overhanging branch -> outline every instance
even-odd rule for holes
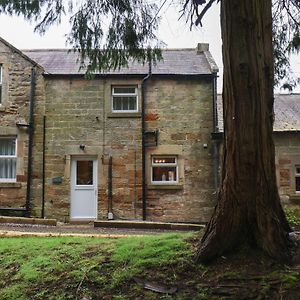
[[[221,0],[210,0],[205,6],[202,10],[200,14],[198,15],[197,13],[197,18],[195,22],[195,24],[197,27],[200,23],[200,26],[202,26],[202,19],[205,14],[215,1],[216,2],[218,3]]]

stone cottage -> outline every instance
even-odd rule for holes
[[[276,95],[274,108],[275,110],[274,139],[276,150],[276,162],[277,182],[281,198],[284,203],[300,204],[300,94],[288,94],[286,95]]]
[[[42,217],[54,217],[61,221],[107,219],[140,219],[157,221],[204,222],[209,218],[215,199],[217,164],[217,148],[210,134],[216,130],[216,81],[218,69],[211,55],[207,44],[200,44],[194,49],[163,50],[163,60],[153,67],[151,74],[148,67],[132,62],[128,68],[96,75],[91,81],[84,78],[84,70],[79,70],[76,54],[65,50],[38,50],[20,51],[2,39],[0,40],[0,214],[19,214]]]
[[[274,111],[275,119],[273,129],[273,138],[275,146],[275,152],[276,174],[278,190],[283,203],[288,204],[300,204],[300,94],[275,94],[274,107]],[[217,103],[218,119],[217,126],[220,146],[222,142],[223,121],[222,110],[222,95],[217,95]]]

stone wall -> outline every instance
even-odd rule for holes
[[[29,105],[31,89],[31,70],[34,65],[27,57],[23,56],[20,52],[6,44],[1,42],[0,45],[0,63],[3,67],[2,100],[0,107],[0,137],[17,137],[17,169],[16,182],[0,182],[0,207],[11,208],[19,208],[25,206],[27,179],[28,137],[28,130],[23,127],[17,128],[16,123],[28,124],[29,120]],[[35,119],[40,125],[40,117],[43,113],[44,103],[44,83],[41,75],[43,71],[40,67],[36,67],[37,79],[35,97]],[[34,143],[34,150],[33,185],[40,185],[41,171],[40,165],[41,151],[39,137],[41,129],[39,124],[35,130],[36,136]],[[40,198],[39,192],[36,188],[32,196],[32,209],[37,204]]]
[[[281,198],[284,203],[288,203],[292,202],[295,203],[300,202],[300,193],[296,194],[295,183],[295,167],[300,165],[300,137],[299,132],[284,132],[280,133],[275,133],[274,138],[276,150],[276,162],[277,182],[279,191]]]
[[[114,78],[96,79],[89,81],[77,78],[56,78],[46,77],[46,86],[46,211],[46,217],[56,217],[62,220],[70,220],[70,198],[71,162],[73,157],[82,156],[89,156],[97,158],[98,166],[98,219],[107,218],[108,204],[108,158],[112,156],[112,175],[113,213],[115,218],[124,219],[142,219],[141,180],[141,78],[122,79]],[[147,220],[194,222],[207,221],[211,211],[213,196],[210,145],[210,134],[212,130],[212,83],[198,79],[153,79],[147,81],[146,98],[146,122],[147,130],[159,130],[158,147],[147,147],[147,178],[150,178],[150,162],[152,154],[178,154],[180,173],[180,181],[178,185],[165,188],[154,186],[148,181],[147,204]],[[133,85],[138,87],[138,96],[139,112],[128,114],[111,113],[111,89],[112,85]],[[53,178],[62,178],[58,185]],[[84,150],[80,149],[80,143],[85,145]]]
[[[149,130],[159,129],[158,146],[147,148],[147,173],[148,193],[147,197],[148,215],[149,220],[160,221],[195,222],[207,222],[212,212],[213,200],[213,182],[210,133],[211,135],[213,124],[212,115],[212,82],[198,79],[179,79],[157,80],[153,79],[147,90],[147,108],[146,112],[147,126]],[[171,154],[177,155],[179,167],[179,185],[165,186],[151,184],[150,163],[152,155],[169,155]]]

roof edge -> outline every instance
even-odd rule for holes
[[[44,70],[44,68],[39,64],[35,61],[30,58],[30,57],[25,54],[20,50],[11,44],[1,37],[0,38],[0,42],[1,42],[9,48],[13,50],[14,52],[19,54],[21,56],[26,60],[28,61],[35,66],[39,67],[43,72]]]

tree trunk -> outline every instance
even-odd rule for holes
[[[223,86],[224,130],[224,156],[222,176],[222,183],[220,189],[218,203],[199,246],[196,259],[200,262],[206,262],[229,251],[246,242],[256,246],[271,256],[281,261],[289,261],[290,254],[288,234],[291,230],[282,208],[276,184],[275,163],[275,151],[272,137],[273,117],[273,66],[272,33],[271,0],[223,0],[221,5],[221,20],[223,47],[224,77]]]

